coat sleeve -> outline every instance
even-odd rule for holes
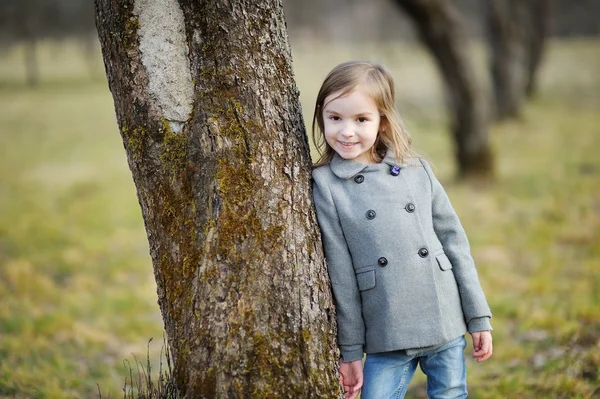
[[[446,255],[452,264],[452,268],[459,290],[463,312],[469,332],[492,330],[489,320],[492,316],[480,283],[473,259],[471,255],[469,243],[465,232],[454,209],[444,189],[435,176],[428,163],[420,159],[429,177],[432,193],[432,213],[434,230],[444,249]]]
[[[354,271],[351,255],[348,248],[333,199],[325,177],[313,172],[313,193],[317,216],[322,235],[322,239],[335,302],[338,333],[337,336],[341,354],[344,362],[348,362],[363,359],[363,346],[365,342],[365,328],[362,313],[361,299]]]

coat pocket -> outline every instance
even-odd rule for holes
[[[452,265],[446,254],[442,253],[442,254],[436,256],[436,259],[441,270],[446,271],[452,269]]]
[[[361,268],[356,271],[356,277],[359,291],[364,291],[372,289],[376,286],[376,280],[375,269],[372,267],[367,267],[365,268]]]

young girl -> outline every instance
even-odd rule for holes
[[[347,398],[356,398],[362,386],[362,399],[403,398],[418,363],[427,377],[427,390],[430,398],[463,398],[467,396],[464,354],[466,330],[472,335],[475,359],[480,362],[492,356],[491,313],[480,285],[465,233],[445,192],[426,161],[411,154],[409,138],[396,111],[393,79],[384,67],[365,62],[347,62],[335,67],[326,78],[318,94],[313,122],[315,141],[324,151],[314,170],[314,198],[335,299],[340,353],[340,379]],[[362,361],[363,353],[367,354],[363,369]]]

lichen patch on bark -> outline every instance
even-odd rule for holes
[[[183,12],[176,0],[134,0],[134,13],[138,15],[138,26],[139,48],[141,59],[149,79],[148,89],[151,95],[161,109],[164,118],[172,123],[171,128],[175,133],[181,130],[181,124],[187,121],[192,111],[193,95],[193,85],[190,68],[189,51],[186,39]]]

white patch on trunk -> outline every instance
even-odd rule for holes
[[[190,69],[189,50],[186,41],[183,12],[176,0],[134,0],[134,13],[138,15],[139,29],[138,27],[139,47],[142,62],[149,78],[148,90],[162,111],[164,118],[168,120],[174,133],[180,131],[192,112],[193,94],[193,85]]]

